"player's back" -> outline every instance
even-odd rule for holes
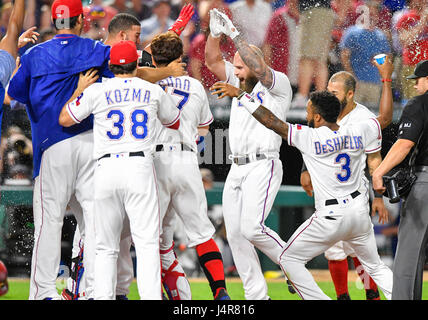
[[[159,86],[164,89],[166,93],[170,95],[174,101],[177,108],[180,112],[180,126],[178,130],[171,130],[158,124],[159,133],[157,139],[159,143],[184,143],[196,150],[196,140],[198,136],[198,127],[208,126],[213,121],[213,117],[209,107],[208,99],[203,85],[196,79],[188,76],[174,77],[171,76],[158,82]]]
[[[311,177],[314,190],[316,205],[320,205],[327,199],[332,199],[348,195],[360,189],[365,193],[367,181],[364,175],[364,169],[366,165],[364,154],[368,145],[376,144],[379,151],[382,143],[380,125],[376,119],[372,118],[362,122],[341,126],[336,132],[324,126],[315,129],[300,125],[294,125],[290,126],[289,135],[289,144],[295,146],[300,150]]]
[[[94,154],[97,159],[105,154],[112,153],[145,151],[150,152],[153,147],[156,134],[156,127],[158,119],[158,114],[162,107],[167,110],[169,110],[164,104],[169,102],[161,98],[166,95],[159,86],[138,78],[117,78],[103,79],[103,83],[97,83],[86,89],[90,92],[84,93],[94,97],[93,102],[95,105],[93,112],[94,116]]]

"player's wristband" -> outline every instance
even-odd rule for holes
[[[384,83],[387,82],[392,82],[392,79],[384,78],[386,79],[382,79],[380,80]]]
[[[373,189],[375,199],[376,198],[381,198],[384,196]]]
[[[374,197],[377,198],[382,198],[383,196],[382,194],[377,192],[376,190],[372,189],[374,193]],[[372,177],[370,175],[369,180],[370,185],[373,185],[372,181]]]
[[[260,105],[260,103],[255,101],[248,93],[244,92],[242,92],[238,97],[239,102],[252,114],[255,112]]]

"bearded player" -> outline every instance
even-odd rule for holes
[[[283,170],[279,154],[282,138],[266,128],[254,119],[234,97],[232,101],[229,128],[229,138],[232,164],[226,180],[223,192],[223,212],[227,236],[237,270],[243,283],[246,299],[260,300],[269,299],[266,284],[255,247],[259,249],[277,264],[285,243],[276,232],[267,227],[265,223],[282,181]],[[222,92],[227,84],[242,88],[256,96],[259,101],[284,121],[291,102],[292,92],[290,83],[286,75],[269,68],[264,61],[261,51],[256,47],[247,44],[225,14],[213,9],[210,13],[210,27],[211,33],[208,37],[205,50],[206,63],[208,67],[223,83],[218,83],[213,86],[214,93],[223,96]],[[233,40],[238,51],[234,57],[233,64],[222,59],[220,48],[220,36],[223,32]]]

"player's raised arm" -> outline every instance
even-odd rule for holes
[[[393,117],[393,104],[392,85],[392,81],[391,79],[393,71],[393,65],[391,59],[387,55],[383,64],[379,64],[375,59],[372,63],[378,68],[382,81],[382,90],[379,108],[379,114],[377,118],[382,129],[386,128],[391,122]]]
[[[76,117],[75,118],[68,108],[68,105],[73,102],[81,96],[85,89],[95,82],[99,77],[96,69],[91,69],[84,73],[79,74],[79,80],[78,85],[72,96],[66,103],[63,107],[60,114],[59,119],[59,124],[65,127],[69,127],[75,124],[80,122]]]
[[[15,1],[11,15],[9,19],[7,30],[6,34],[0,42],[0,49],[8,52],[16,60],[18,49],[18,42],[19,36],[22,30],[25,13],[25,0],[15,0]]]
[[[267,88],[271,88],[273,81],[273,76],[272,71],[265,62],[262,54],[259,48],[248,44],[243,38],[230,19],[223,13],[213,8],[213,15],[214,13],[219,21],[220,25],[219,30],[223,33],[231,38],[234,42],[239,54],[243,61],[255,75],[260,82]]]
[[[278,118],[269,110],[263,106],[256,100],[254,100],[248,93],[244,92],[238,96],[239,102],[262,124],[269,129],[273,130],[285,140],[288,138],[289,125]]]
[[[217,16],[212,9],[210,12],[210,33],[207,39],[205,49],[205,64],[210,71],[215,75],[222,81],[226,81],[225,61],[224,62],[220,47],[220,37],[222,32],[219,30],[220,26],[219,20]]]

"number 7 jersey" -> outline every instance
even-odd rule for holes
[[[368,183],[365,177],[364,170],[366,166],[366,158],[365,154],[368,148],[372,148],[376,146],[372,152],[380,150],[382,142],[382,136],[380,124],[374,117],[361,122],[340,126],[338,130],[334,131],[325,126],[314,128],[298,124],[294,125],[289,125],[288,140],[289,145],[298,148],[301,152],[305,163],[311,176],[312,184],[314,189],[315,203],[316,207],[324,205],[326,199],[335,199],[346,196],[362,188],[360,192],[366,192]]]
[[[78,98],[67,104],[66,109],[75,122],[79,123],[91,114],[94,114],[94,158],[98,159],[105,154],[142,151],[151,151],[156,138],[156,123],[158,118],[164,126],[171,126],[179,119],[180,113],[171,97],[164,92],[159,86],[138,78],[117,78],[105,79],[100,83],[96,83],[87,88]]]

